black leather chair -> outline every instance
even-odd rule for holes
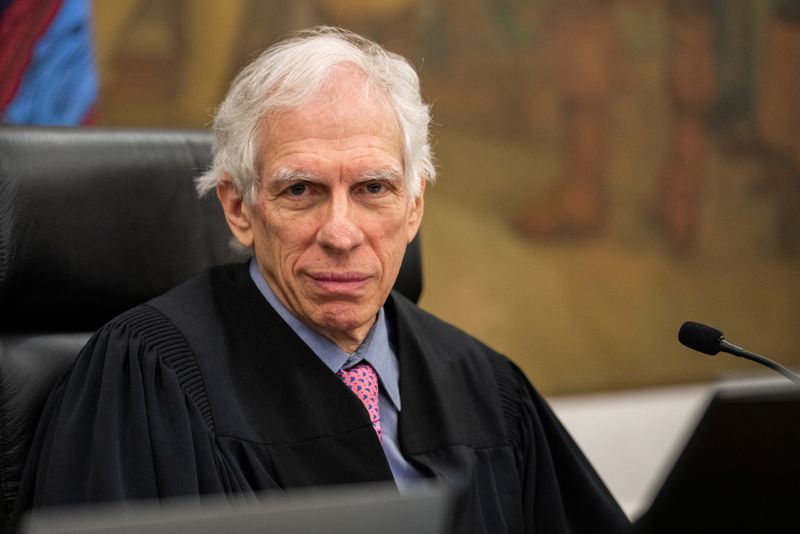
[[[0,488],[2,492],[0,532],[4,532],[11,515],[27,453],[43,405],[50,391],[94,330],[121,312],[155,296],[211,265],[240,260],[229,246],[230,235],[216,198],[197,199],[192,180],[210,164],[210,134],[195,131],[11,127],[0,125]],[[407,253],[395,288],[416,302],[422,289],[419,243],[415,239]]]

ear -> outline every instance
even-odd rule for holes
[[[410,243],[416,235],[420,227],[424,210],[424,193],[426,182],[424,178],[420,178],[420,188],[417,197],[411,200],[410,210],[408,220],[408,242]]]
[[[249,248],[253,246],[252,213],[249,207],[244,203],[242,195],[237,190],[229,176],[226,175],[217,185],[216,190],[217,196],[222,206],[229,227],[237,241],[244,247]]]

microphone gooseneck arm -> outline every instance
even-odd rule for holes
[[[730,343],[722,338],[719,343],[719,350],[731,354],[735,356],[744,358],[755,362],[761,364],[778,372],[796,384],[800,386],[800,376],[794,373],[780,364],[760,355],[748,351],[740,347]]]

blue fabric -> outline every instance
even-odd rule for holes
[[[381,443],[398,487],[401,491],[412,482],[423,478],[422,474],[417,470],[403,457],[398,444],[398,414],[401,409],[401,401],[399,393],[399,366],[395,350],[390,341],[388,324],[383,308],[379,312],[378,317],[367,337],[355,353],[351,355],[344,351],[329,339],[308,327],[293,315],[280,301],[260,273],[255,258],[250,260],[249,275],[259,290],[276,312],[325,364],[334,374],[343,368],[348,368],[362,361],[367,361],[376,371],[380,380],[379,405],[382,434]]]
[[[22,79],[19,89],[4,111],[4,120],[16,124],[56,125],[78,125],[84,122],[96,102],[98,94],[98,79],[95,66],[91,28],[91,8],[89,0],[65,0],[50,26],[35,45],[31,62]]]

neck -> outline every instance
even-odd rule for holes
[[[306,323],[310,327],[329,339],[345,352],[349,354],[355,353],[365,340],[376,320],[374,317],[371,321],[353,330],[343,331],[321,331],[315,325]]]

